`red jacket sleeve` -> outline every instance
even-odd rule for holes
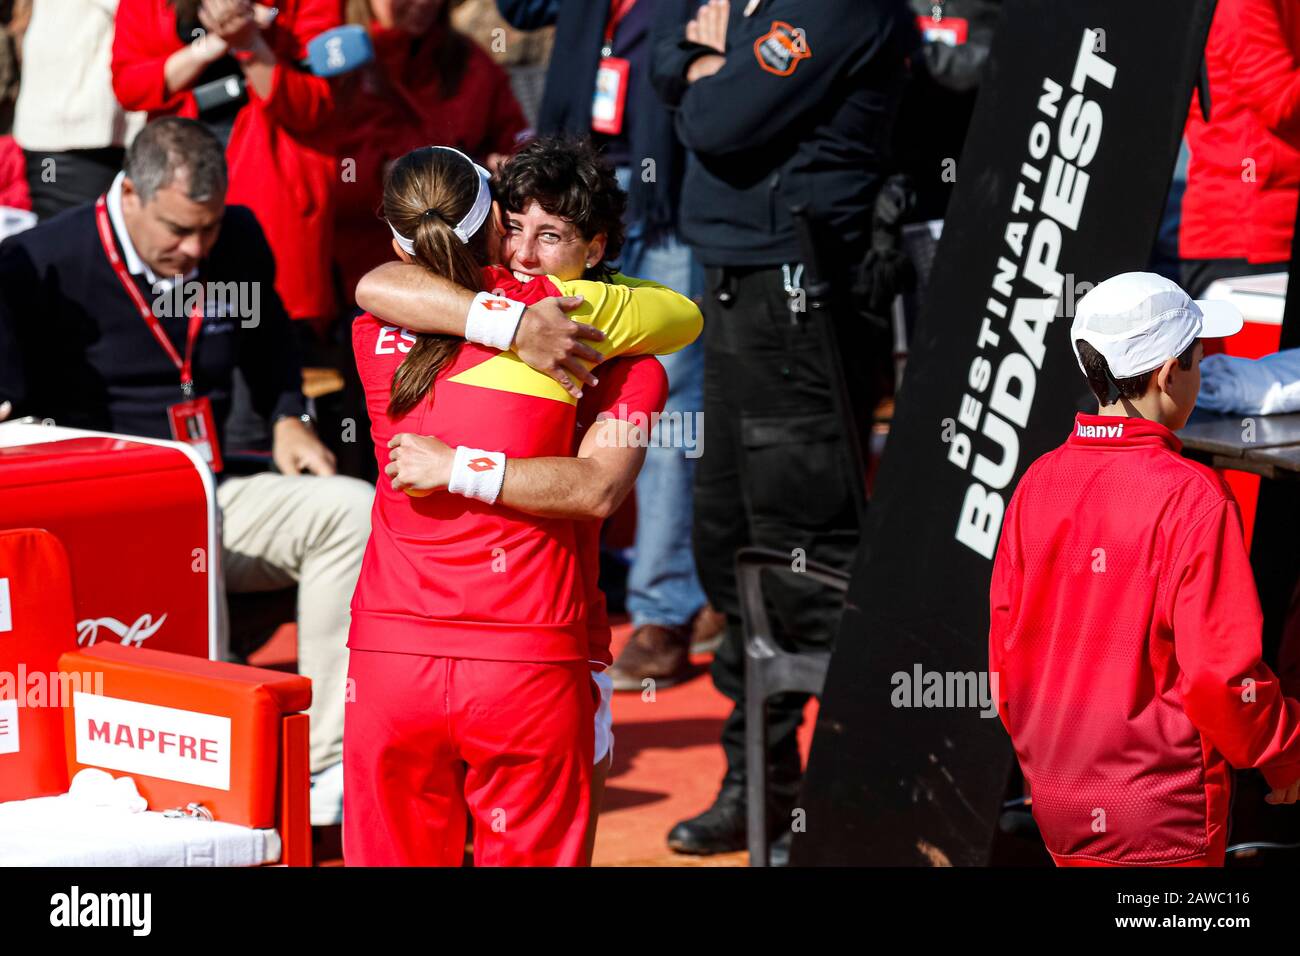
[[[0,206],[16,208],[30,211],[32,207],[26,172],[26,166],[24,154],[12,136],[0,136]]]
[[[1009,715],[1006,690],[1002,672],[1003,652],[1007,638],[1011,631],[1018,602],[1022,574],[1016,526],[1017,502],[1014,495],[1004,516],[999,544],[994,559],[990,590],[989,675],[996,698],[998,714],[1010,734]]]
[[[269,95],[263,100],[249,84],[248,93],[251,101],[259,104],[276,124],[293,133],[302,134],[314,132],[322,128],[330,118],[334,107],[334,98],[330,81],[291,66],[304,58],[308,41],[326,30],[339,26],[342,21],[340,0],[300,0],[289,27],[283,28],[277,20],[268,39],[279,60],[274,69]]]
[[[1288,45],[1288,37],[1278,11],[1279,3],[1292,0],[1225,0],[1223,13],[1228,17],[1223,29],[1226,57],[1233,65],[1234,89],[1267,130],[1292,146],[1300,148],[1300,69],[1294,52]],[[1211,90],[1212,110],[1215,102],[1215,91]]]
[[[169,56],[182,47],[174,31],[174,16],[164,17],[157,0],[120,0],[116,14],[111,60],[112,83],[115,95],[123,108],[129,111],[143,110],[153,113],[176,112],[190,93],[184,90],[168,95],[165,88],[164,66]]]
[[[1261,660],[1262,617],[1242,533],[1237,503],[1226,499],[1195,524],[1180,547],[1171,596],[1175,655],[1181,672],[1176,686],[1189,719],[1234,768],[1260,768],[1271,786],[1284,788],[1300,777],[1300,701],[1283,696],[1277,676]]]

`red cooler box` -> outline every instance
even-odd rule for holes
[[[1245,324],[1240,332],[1224,340],[1222,351],[1230,355],[1248,358],[1258,358],[1278,350],[1289,275],[1281,273],[1225,279],[1213,282],[1201,298],[1230,301],[1242,312]]]
[[[220,548],[213,474],[189,446],[179,443],[34,424],[0,423],[0,528],[43,528],[57,536],[68,553],[73,588],[77,646],[111,642],[220,660],[219,591]]]
[[[1229,355],[1246,358],[1259,358],[1277,351],[1279,347],[1282,321],[1288,283],[1288,273],[1280,273],[1224,279],[1214,282],[1205,291],[1203,298],[1233,302],[1243,314],[1244,325],[1240,332],[1222,341],[1222,349],[1212,345],[1207,354],[1221,351]],[[1260,480],[1257,475],[1225,469],[1223,473],[1241,507],[1247,548],[1251,544]]]

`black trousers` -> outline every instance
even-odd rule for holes
[[[694,492],[694,554],[701,583],[713,606],[727,617],[727,629],[711,670],[716,688],[737,704],[723,726],[722,741],[728,767],[723,789],[744,787],[745,669],[734,561],[735,550],[750,544],[790,552],[793,565],[801,549],[806,558],[848,571],[859,542],[858,514],[853,484],[864,480],[849,463],[846,438],[850,424],[837,412],[832,390],[835,383],[819,333],[823,316],[792,311],[780,267],[742,270],[707,269],[704,304],[705,373],[703,407],[703,452],[697,464]],[[769,574],[764,583],[777,640],[792,649],[829,648],[838,629],[841,598],[796,573]],[[786,814],[796,798],[801,774],[796,738],[807,694],[784,694],[769,701],[770,795],[775,813]]]
[[[49,153],[25,151],[28,184],[34,210],[39,220],[44,220],[68,208],[92,201],[107,190],[122,167],[125,150],[117,147]]]

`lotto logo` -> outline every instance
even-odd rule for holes
[[[503,299],[486,298],[482,300],[482,306],[487,309],[495,311],[501,311],[508,310],[511,304],[509,300]]]
[[[468,467],[478,472],[484,472],[495,468],[495,462],[491,459],[484,457],[480,457],[468,462]]]

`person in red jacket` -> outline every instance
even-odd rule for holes
[[[117,12],[111,62],[114,92],[126,110],[147,110],[150,118],[173,114],[200,119],[228,140],[229,204],[249,206],[259,220],[276,260],[276,289],[292,319],[323,319],[334,315],[334,298],[329,267],[333,219],[333,159],[323,133],[334,106],[330,83],[299,68],[308,40],[341,23],[341,0],[273,0],[279,14],[271,16],[269,0],[121,0]],[[228,76],[246,80],[246,98],[200,113],[194,94],[195,87]]]
[[[528,124],[511,89],[507,74],[477,44],[454,29],[449,20],[450,3],[445,0],[349,0],[348,19],[369,28],[376,60],[339,81],[335,145],[346,174],[335,178],[336,214],[333,255],[340,273],[344,298],[351,303],[360,276],[391,258],[391,236],[376,213],[382,198],[384,173],[389,163],[411,150],[433,143],[455,147],[495,171],[499,157],[512,152]]]
[[[1285,696],[1274,673],[1261,661],[1261,613],[1244,543],[1238,505],[1216,472],[1182,457],[1174,431],[1184,426],[1197,398],[1202,339],[1227,336],[1241,329],[1241,315],[1224,302],[1194,302],[1178,285],[1151,273],[1126,273],[1104,281],[1080,300],[1071,332],[1079,364],[1099,402],[1098,414],[1079,414],[1067,442],[1030,465],[1008,506],[994,563],[990,597],[989,667],[999,708],[1032,794],[1034,818],[1057,865],[1222,865],[1226,847],[1233,768],[1260,768],[1272,788],[1268,803],[1294,803],[1300,793],[1300,701]]]
[[[1212,282],[1223,277],[1287,271],[1300,186],[1300,6],[1289,0],[1219,0],[1205,50],[1211,109],[1209,122],[1203,118],[1199,95],[1193,97],[1185,132],[1190,155],[1179,233],[1182,284],[1192,296],[1200,296]]]
[[[601,365],[599,383],[585,390],[576,408],[577,428],[572,457],[515,458],[503,482],[499,502],[503,506],[543,518],[575,519],[577,549],[587,603],[588,665],[601,694],[595,717],[593,762],[585,856],[591,860],[605,784],[612,765],[614,744],[611,704],[613,683],[609,673],[612,635],[605,596],[599,585],[600,540],[603,521],[615,513],[634,485],[653,437],[646,428],[663,412],[668,390],[667,373],[654,355],[614,359]],[[455,450],[436,437],[407,434],[396,435],[389,441],[391,462],[384,470],[395,488],[411,492],[444,490],[450,482]]]
[[[447,488],[424,496],[381,482],[377,489],[370,539],[353,603],[350,673],[355,689],[345,730],[344,851],[350,864],[458,864],[463,850],[466,807],[474,814],[476,864],[575,865],[586,860],[596,692],[588,675],[591,650],[584,568],[578,557],[580,533],[571,520],[529,517],[497,504],[511,460],[571,455],[577,400],[554,380],[529,368],[510,352],[523,303],[580,291],[593,324],[605,335],[594,348],[602,356],[673,351],[699,335],[699,311],[690,300],[668,289],[615,274],[609,282],[539,278],[525,284],[503,267],[488,267],[501,226],[492,209],[487,173],[455,150],[428,146],[398,159],[385,182],[384,210],[398,255],[418,269],[505,293],[472,295],[467,322],[452,330],[470,341],[398,331],[365,312],[353,325],[354,348],[370,414],[376,456],[385,463],[397,433],[435,434],[456,449]],[[618,204],[604,203],[609,220],[592,244],[593,266],[618,222]],[[605,198],[617,188],[606,173]]]

